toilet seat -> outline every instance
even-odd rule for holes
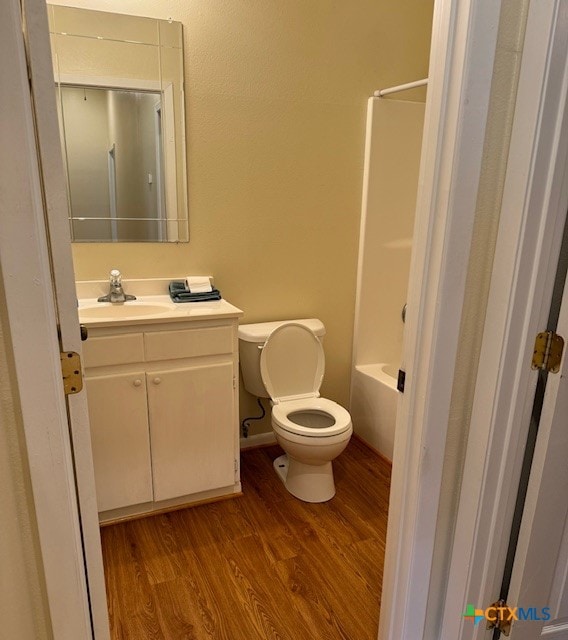
[[[319,391],[324,374],[325,362],[322,344],[312,331],[304,325],[298,323],[290,322],[277,327],[268,337],[262,349],[260,364],[262,380],[273,401],[272,415],[273,423],[279,428],[293,435],[311,438],[323,438],[337,436],[352,429],[350,413],[334,401],[319,396]],[[312,415],[293,417],[297,413],[317,414]]]
[[[352,426],[351,417],[348,411],[338,404],[329,399],[312,397],[295,400],[290,400],[274,405],[272,411],[272,419],[277,426],[287,432],[296,435],[313,438],[325,438],[339,435],[350,430]],[[334,421],[333,425],[320,427],[314,426],[305,426],[294,421],[289,417],[293,414],[302,412],[316,412],[330,417]]]
[[[322,344],[313,332],[302,324],[291,322],[281,325],[272,331],[261,348],[260,365],[261,378],[274,404],[304,398],[318,398],[325,368],[325,359]]]

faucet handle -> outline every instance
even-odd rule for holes
[[[116,284],[120,284],[121,280],[121,274],[119,270],[117,269],[112,269],[109,274],[111,282]]]

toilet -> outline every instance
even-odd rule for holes
[[[286,454],[274,460],[274,468],[289,492],[301,500],[313,503],[329,501],[335,494],[332,462],[347,446],[353,431],[350,413],[336,402],[320,397],[319,391],[324,375],[325,362],[322,341],[325,331],[323,323],[317,319],[285,321],[241,325],[238,330],[240,359],[245,389],[257,397],[272,398],[272,426],[277,441]]]

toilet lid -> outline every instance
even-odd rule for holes
[[[278,327],[270,334],[262,348],[260,360],[261,377],[270,396],[275,403],[282,401],[310,397],[319,397],[319,391],[323,378],[325,366],[324,350],[321,343],[310,329],[300,324],[291,322]]]

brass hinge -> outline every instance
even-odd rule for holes
[[[83,387],[83,381],[80,356],[75,352],[69,351],[71,352],[61,352],[60,354],[63,382],[65,395],[69,395],[79,393]]]
[[[536,337],[532,361],[532,369],[539,369],[554,373],[559,372],[564,346],[564,339],[552,331],[540,332]]]
[[[505,600],[501,599],[491,605],[485,612],[490,612],[490,616],[487,621],[486,630],[497,629],[505,636],[509,636],[513,619],[515,619],[515,610],[513,610],[506,604]]]

